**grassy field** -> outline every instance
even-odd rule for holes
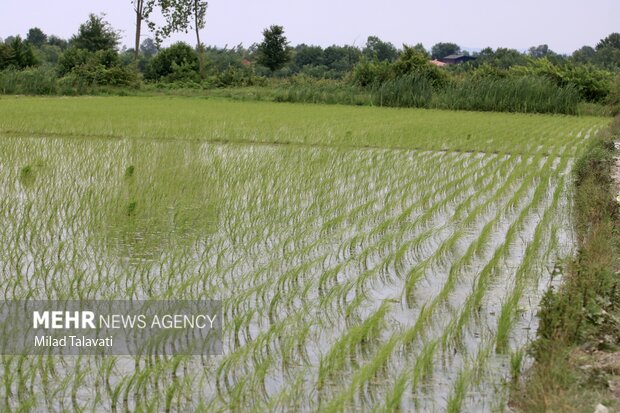
[[[557,260],[573,253],[571,170],[575,159],[608,119],[598,118],[307,105],[172,98],[1,98],[0,105],[0,236],[0,298],[222,299],[224,303],[224,356],[208,357],[3,357],[0,362],[0,410],[100,411],[328,411],[489,411],[502,410],[507,398],[507,385],[524,368],[524,345],[536,334],[538,301],[551,280]]]

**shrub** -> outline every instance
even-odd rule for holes
[[[167,48],[160,51],[150,62],[145,73],[145,78],[152,81],[167,80],[198,80],[198,57],[194,49],[182,42],[178,42]]]

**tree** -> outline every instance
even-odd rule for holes
[[[71,45],[79,49],[87,50],[91,52],[95,52],[101,50],[115,50],[119,42],[120,36],[103,17],[90,14],[88,20],[84,23],[80,25],[77,35],[73,36],[70,41]]]
[[[299,44],[295,49],[295,54],[294,58],[295,64],[299,70],[308,65],[314,66],[318,66],[323,64],[323,51],[322,47],[318,46],[309,46],[305,44]]]
[[[596,45],[596,49],[598,50],[606,48],[612,48],[620,50],[620,33],[612,33],[605,38],[599,41],[600,42]]]
[[[424,47],[422,43],[418,43],[412,47],[412,49],[424,55],[427,59],[430,58],[430,54],[428,52]]]
[[[146,38],[140,45],[140,52],[145,56],[143,57],[149,58],[157,54],[158,50],[156,45],[153,39],[149,38]]]
[[[454,43],[443,43],[441,42],[434,45],[431,50],[431,55],[433,59],[441,59],[445,57],[453,54],[457,54],[461,53],[461,47]]]
[[[385,42],[376,36],[369,36],[367,39],[366,46],[363,51],[364,56],[368,59],[371,60],[376,58],[380,61],[387,61],[391,62],[395,60],[398,56],[398,51],[394,45],[389,42]]]
[[[136,22],[134,48],[134,62],[137,66],[140,48],[140,42],[142,21],[147,19],[150,15],[154,8],[156,0],[132,0],[132,2],[136,16]]]
[[[208,2],[199,0],[158,0],[165,23],[158,27],[154,22],[149,22],[149,26],[155,33],[155,41],[159,46],[163,39],[169,37],[172,33],[182,31],[186,33],[191,29],[194,30],[196,37],[196,49],[198,53],[200,77],[204,79],[204,46],[200,39],[200,30],[204,29]]]
[[[584,46],[579,49],[573,52],[571,57],[572,61],[576,63],[583,64],[591,62],[596,54],[595,49],[589,46]]]
[[[546,57],[551,54],[554,54],[554,52],[550,50],[547,44],[543,44],[535,47],[533,46],[529,48],[528,53],[531,57],[536,58],[541,58]]]
[[[67,40],[61,38],[55,35],[50,35],[47,40],[47,43],[51,46],[58,46],[61,50],[65,50],[68,46],[68,44]]]
[[[9,67],[13,67],[20,69],[36,65],[37,61],[29,44],[23,41],[19,35],[11,38],[10,42],[6,42],[0,46],[0,70]]]
[[[273,25],[268,28],[264,29],[263,33],[264,41],[258,45],[258,63],[270,69],[272,73],[281,68],[290,60],[290,51],[288,39],[284,35],[284,31],[283,26]]]
[[[160,51],[151,61],[145,73],[146,78],[152,80],[159,80],[163,79],[172,80],[193,80],[197,77],[198,63],[198,59],[195,50],[185,43],[181,42],[177,42],[169,47]]]
[[[38,26],[33,28],[29,29],[26,39],[27,43],[31,45],[39,48],[47,42],[47,36]]]

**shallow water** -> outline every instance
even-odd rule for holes
[[[4,358],[0,363],[0,395],[5,407],[34,406],[40,409],[103,411],[128,409],[234,411],[240,410],[313,411],[338,407],[348,410],[382,410],[400,406],[403,410],[440,411],[456,406],[466,411],[489,411],[503,408],[507,394],[503,383],[511,379],[510,356],[523,348],[536,332],[535,313],[556,259],[571,254],[570,195],[565,177],[571,163],[540,156],[368,149],[358,150],[257,145],[215,145],[203,143],[45,138],[4,138],[0,143],[0,227],[2,298],[68,299],[73,298],[222,298],[224,305],[224,355],[205,358],[183,358],[175,370],[176,359],[135,359],[131,357]],[[507,341],[501,345],[496,341],[500,328],[508,328]],[[499,328],[501,311],[508,311],[508,323]],[[514,298],[518,304],[510,308],[505,304]],[[14,373],[19,362],[24,376]],[[538,247],[527,249],[539,237]],[[32,170],[24,180],[23,168]]]

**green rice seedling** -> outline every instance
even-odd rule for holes
[[[17,117],[0,119],[0,172],[2,181],[17,183],[0,187],[0,240],[4,247],[0,257],[3,298],[222,298],[224,322],[224,356],[180,360],[162,357],[61,360],[46,356],[22,361],[23,375],[15,373],[16,361],[2,360],[3,409],[110,410],[113,399],[117,410],[155,411],[204,409],[211,411],[268,410],[380,410],[383,400],[403,409],[416,405],[443,410],[448,400],[432,400],[438,380],[457,390],[459,380],[449,370],[460,369],[467,354],[476,354],[470,386],[453,392],[452,403],[468,409],[468,393],[486,384],[476,376],[494,360],[495,324],[485,331],[484,340],[474,340],[466,328],[471,318],[485,326],[490,296],[522,297],[538,276],[517,268],[537,268],[562,249],[561,224],[571,211],[569,197],[552,189],[567,186],[558,179],[584,142],[577,134],[605,121],[599,118],[338,107],[330,107],[172,98],[51,99],[11,98],[0,100],[0,109]],[[19,183],[20,166],[32,165],[37,177],[29,188]],[[548,210],[558,198],[557,218]],[[489,397],[502,391],[493,381]],[[27,115],[36,107],[43,121]],[[448,340],[461,334],[461,348]],[[508,283],[517,274],[520,290]],[[506,322],[510,337],[517,321]],[[524,254],[527,242],[533,244],[531,254]],[[136,109],[137,119],[125,115]],[[128,204],[136,202],[129,218]],[[533,233],[532,222],[542,227]],[[320,387],[320,402],[313,396]]]

